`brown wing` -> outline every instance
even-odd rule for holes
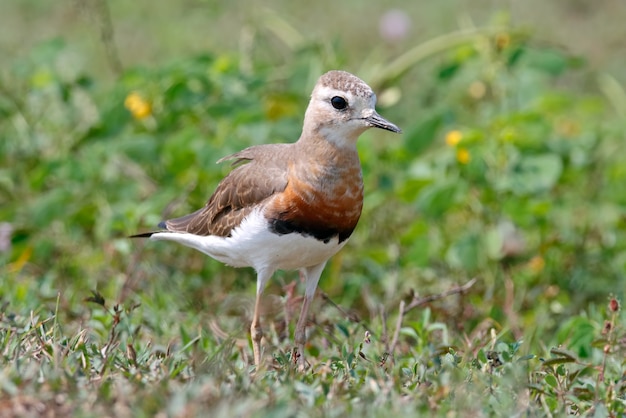
[[[225,236],[230,236],[232,230],[254,209],[255,205],[277,193],[285,190],[287,183],[287,170],[288,162],[286,157],[290,144],[271,144],[251,147],[218,161],[235,160],[233,165],[243,163],[230,172],[220,183],[212,196],[204,207],[188,215],[178,218],[165,221],[163,226],[169,231],[186,232],[204,236],[210,235]]]

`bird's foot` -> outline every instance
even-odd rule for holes
[[[254,358],[254,363],[257,371],[261,365],[262,359],[262,354],[261,341],[263,336],[263,332],[258,322],[253,324],[251,327],[251,336],[253,348]]]

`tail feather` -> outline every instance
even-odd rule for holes
[[[152,231],[154,232],[149,232],[132,235],[127,238],[148,238],[152,236],[154,234],[158,232],[159,231]]]

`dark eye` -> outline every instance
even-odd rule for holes
[[[347,103],[345,99],[341,97],[337,96],[335,96],[331,98],[331,103],[334,108],[340,110],[344,109],[347,107]]]

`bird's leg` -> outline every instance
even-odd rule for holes
[[[257,292],[254,309],[253,319],[251,324],[250,331],[252,342],[254,357],[254,363],[257,368],[261,365],[261,349],[260,345],[263,333],[260,321],[260,302],[262,293]]]
[[[308,311],[312,298],[307,297],[305,296],[300,315],[296,326],[294,339],[296,345],[295,349],[293,353],[293,358],[294,364],[297,364],[299,369],[305,369],[304,351],[304,347],[306,342],[306,326]]]
[[[263,335],[260,319],[261,311],[261,297],[264,289],[267,282],[274,272],[273,270],[266,270],[262,269],[257,271],[257,290],[254,309],[253,317],[250,329],[252,343],[254,356],[254,363],[257,369],[260,367],[262,358],[261,353],[261,342]]]
[[[301,273],[303,273],[306,279],[306,286],[305,295],[299,319],[296,326],[294,339],[296,344],[296,346],[292,357],[295,364],[297,364],[299,370],[304,370],[306,367],[306,362],[304,356],[304,348],[306,341],[306,326],[309,307],[315,295],[320,276],[325,265],[325,262],[318,265],[301,269]]]

